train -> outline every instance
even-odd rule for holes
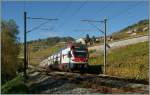
[[[66,47],[60,50],[54,54],[53,54],[42,61],[40,62],[40,66],[42,67],[46,67],[54,69],[57,69],[65,71],[69,71],[73,72],[75,70],[81,70],[85,68],[87,68],[88,64],[89,55],[88,50],[86,46],[87,45],[84,45],[80,43],[69,43]]]

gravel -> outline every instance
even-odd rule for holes
[[[148,85],[138,84],[130,83],[114,80],[109,79],[97,78],[93,77],[93,78],[88,77],[84,77],[82,80],[83,75],[82,77],[77,75],[78,76],[73,75],[72,80],[72,81],[69,80],[71,77],[64,75],[55,74],[54,76],[46,75],[35,73],[33,73],[30,77],[28,88],[29,88],[29,93],[36,94],[95,94],[110,93],[133,93],[138,92],[140,91],[137,91],[139,88],[142,91],[143,89],[143,92],[140,92],[141,93],[146,93],[148,90]],[[119,88],[137,89],[135,92],[126,92],[122,91],[122,89],[119,90]],[[83,79],[86,78],[88,79]]]

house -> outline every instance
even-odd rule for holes
[[[148,30],[148,27],[144,27],[142,30],[143,32]]]
[[[133,30],[130,30],[125,33],[130,34],[134,32]]]
[[[137,35],[137,33],[132,33],[131,36],[133,36]]]
[[[77,43],[87,44],[86,43],[84,38],[80,38],[76,40],[76,44]]]

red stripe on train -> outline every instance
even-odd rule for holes
[[[86,62],[87,60],[87,58],[81,57],[75,57],[73,60],[73,61],[78,62]]]

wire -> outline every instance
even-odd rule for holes
[[[33,28],[26,32],[28,33],[35,30],[40,28],[42,26],[48,23],[49,21],[42,23],[39,25]]]
[[[89,22],[87,22],[98,30],[102,32],[103,34],[104,32],[102,30],[92,23]]]
[[[105,10],[103,9],[105,9],[111,4],[113,3],[111,2],[108,3],[103,7],[99,10],[98,11],[97,13],[100,14],[98,13],[103,13],[101,12]]]
[[[56,14],[58,15],[55,16],[60,18],[63,17],[63,16],[66,12],[68,8],[69,10],[70,5],[71,7],[72,2],[68,3],[60,12],[60,13]],[[51,26],[54,27],[56,26],[56,23],[55,23]],[[53,30],[54,30],[54,29],[53,28]],[[55,31],[56,31],[56,30],[55,29]]]
[[[61,18],[66,12],[69,8],[71,6],[72,2],[71,2],[67,4],[57,16],[57,17],[60,17]],[[59,16],[59,15],[60,15],[61,16]]]
[[[97,10],[99,11],[95,12],[99,14],[100,13],[102,13],[102,11],[103,11],[111,4],[113,3],[111,2],[109,2],[101,8]],[[92,23],[89,22],[89,24],[96,28],[98,30],[102,32],[102,30]],[[98,20],[98,22],[99,22],[99,21]]]
[[[70,17],[77,15],[77,13],[79,13],[81,9],[85,6],[88,0],[85,0],[79,7]]]
[[[115,19],[123,14],[127,13],[128,12],[132,9],[136,8],[139,4],[140,4],[142,3],[138,2],[132,6],[134,6],[135,7],[130,7],[126,9],[123,11],[119,12],[119,14],[110,18],[109,21],[113,19]]]
[[[88,0],[85,0],[76,10],[73,14],[70,15],[70,17],[77,15],[77,14],[86,4]],[[70,20],[66,20],[66,21],[58,26],[60,30],[61,27],[62,29],[62,27],[70,22]],[[58,29],[58,28],[57,27],[57,29]]]
[[[132,14],[127,15],[131,17],[128,17],[128,19],[125,24],[125,26],[127,22],[131,22],[132,20],[136,20],[135,19],[135,16],[136,18],[138,17],[133,14]],[[134,19],[132,19],[130,18],[134,18]],[[120,25],[120,24],[119,23],[119,25]]]

